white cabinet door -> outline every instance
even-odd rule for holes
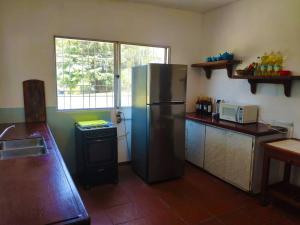
[[[226,142],[225,165],[225,179],[232,184],[237,186],[246,191],[250,191],[251,175],[252,162],[253,148],[253,144],[254,138],[251,136],[245,134],[241,134],[236,132],[226,131]]]
[[[202,168],[203,168],[204,154],[205,134],[205,125],[202,124],[194,121],[188,120],[186,122],[186,160]]]
[[[226,141],[226,131],[222,129],[206,126],[206,130],[205,149],[205,155],[204,168],[212,174],[219,177],[224,179],[225,173],[224,174],[225,168],[225,163]]]

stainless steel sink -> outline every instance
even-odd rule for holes
[[[0,160],[15,158],[24,157],[34,157],[44,155],[48,153],[45,143],[43,139],[44,138],[29,138],[27,139],[10,140],[6,141],[0,141]]]

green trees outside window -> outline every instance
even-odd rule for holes
[[[166,63],[167,59],[166,54],[168,48],[158,47],[153,47],[100,41],[63,38],[55,37],[56,59],[57,91],[57,104],[59,110],[70,109],[84,109],[107,108],[113,108],[115,105],[115,96],[120,96],[116,93],[120,92],[121,100],[120,98],[121,106],[131,106],[131,67],[149,63]],[[114,75],[120,73],[120,88],[114,87],[115,76]],[[116,71],[115,63],[119,63],[120,72]],[[120,55],[120,59],[114,59],[115,55]],[[119,48],[119,54],[116,53]],[[117,49],[116,45],[119,45]]]

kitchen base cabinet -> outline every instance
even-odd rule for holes
[[[226,134],[225,130],[207,126],[206,129],[205,150],[205,156],[204,169],[216,176],[223,179],[225,178],[225,174],[224,172],[225,168],[225,164],[226,138]]]
[[[229,182],[237,186],[246,191],[251,191],[251,178],[252,174],[251,170],[253,161],[254,145],[255,140],[254,137],[248,135],[242,134],[236,132],[226,131],[226,140],[225,163],[225,179]]]
[[[206,126],[200,123],[195,122],[187,119],[186,124],[186,152],[185,156],[187,161],[199,167],[203,168],[204,157],[205,139],[205,128]]]
[[[251,136],[219,128],[207,126],[206,131],[205,159],[204,167],[207,171],[216,176],[246,191],[250,191],[251,172],[252,158],[253,154],[254,138]]]
[[[205,141],[204,169],[210,173],[243,190],[249,192],[257,193],[260,192],[261,173],[262,161],[262,150],[259,144],[263,141],[273,140],[284,137],[284,134],[274,134],[266,136],[258,137],[233,131],[227,129],[206,125],[205,132]]]
[[[204,170],[245,191],[253,193],[259,193],[261,189],[262,168],[263,160],[263,151],[261,143],[283,138],[287,137],[284,128],[279,132],[262,123],[240,124],[222,120],[214,120],[211,116],[199,115],[195,113],[185,115],[187,119],[186,136],[186,159],[196,165],[200,157]],[[280,181],[283,175],[284,164],[272,159],[270,167],[270,176],[269,183],[271,184]]]
[[[281,133],[274,133],[258,136],[211,125],[188,119],[186,122],[186,150],[185,155],[187,161],[207,171],[213,175],[245,191],[259,194],[261,185],[261,176],[263,155],[263,151],[261,147],[261,142],[270,141],[285,137],[285,134]],[[278,163],[272,162],[270,167],[277,167],[276,172],[270,171],[271,176],[270,183],[273,183],[279,180],[282,175],[282,170]]]

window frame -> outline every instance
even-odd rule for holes
[[[168,65],[171,61],[171,47],[164,45],[148,44],[132,42],[114,41],[110,40],[106,40],[91,38],[85,38],[69,36],[53,35],[54,47],[54,52],[55,80],[56,102],[56,110],[60,112],[65,112],[88,111],[109,111],[114,109],[127,108],[131,108],[131,106],[121,106],[121,68],[120,70],[121,64],[121,44],[129,45],[133,45],[145,47],[151,47],[164,48],[165,52],[165,56],[164,63]],[[113,88],[114,96],[114,107],[90,108],[67,109],[58,109],[58,93],[57,76],[57,72],[56,49],[56,38],[69,39],[88,41],[105,42],[112,43],[114,47],[114,84]]]

